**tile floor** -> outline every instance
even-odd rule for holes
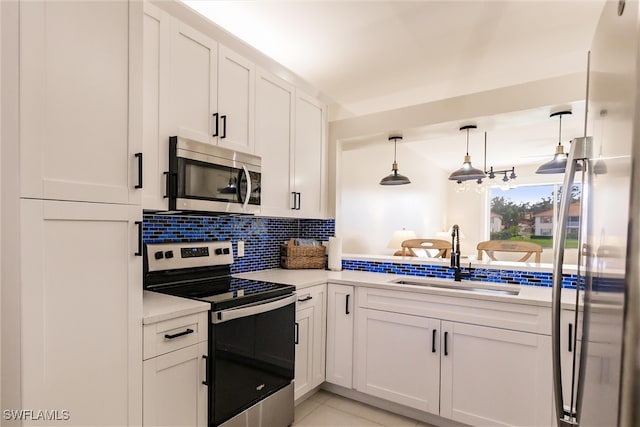
[[[321,390],[295,407],[295,419],[293,427],[414,427],[431,427],[426,424],[355,401]]]

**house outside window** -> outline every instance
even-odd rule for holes
[[[539,244],[544,248],[552,248],[555,220],[559,206],[559,195],[562,186],[555,184],[546,185],[536,185],[520,186],[507,190],[496,187],[492,188],[489,199],[490,207],[489,236],[491,240],[503,240],[528,241]],[[569,210],[567,240],[566,247],[575,247],[580,225],[580,189],[579,185],[573,185]]]

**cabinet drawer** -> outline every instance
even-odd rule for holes
[[[550,308],[522,304],[458,297],[452,297],[432,294],[408,292],[404,291],[360,287],[357,291],[357,303],[359,307],[454,321],[541,334],[550,335],[551,328],[550,321]]]
[[[296,310],[300,310],[313,305],[319,299],[324,299],[324,294],[326,290],[326,284],[317,285],[309,287],[296,290],[297,298],[296,306]]]
[[[199,313],[175,318],[152,324],[144,325],[144,333],[143,361],[147,359],[179,349],[207,340],[208,336],[207,311]]]

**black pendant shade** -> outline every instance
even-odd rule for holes
[[[398,166],[396,160],[396,143],[397,139],[402,140],[402,136],[391,136],[387,139],[394,142],[394,161],[392,165],[392,173],[386,177],[382,178],[379,184],[382,185],[403,185],[411,183],[408,177],[405,176],[398,173]]]
[[[478,128],[474,125],[461,126],[460,130],[467,130],[467,150],[462,167],[450,174],[448,179],[461,183],[468,180],[483,180],[486,176],[485,172],[479,169],[473,167],[471,163],[471,157],[468,152],[469,136],[469,130]]]
[[[561,142],[561,133],[562,115],[567,114],[571,114],[571,111],[559,111],[561,112],[552,113],[550,117],[559,116],[559,140],[554,157],[549,161],[541,165],[536,171],[537,174],[557,174],[564,173],[567,165],[567,155],[564,151],[564,148]]]

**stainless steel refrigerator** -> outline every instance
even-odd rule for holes
[[[587,110],[584,136],[572,141],[562,188],[569,188],[575,183],[581,183],[581,224],[579,235],[578,293],[575,303],[577,307],[572,324],[577,326],[575,330],[564,331],[562,317],[568,313],[567,292],[562,296],[563,257],[571,191],[562,191],[556,234],[552,320],[552,335],[555,409],[559,426],[640,426],[640,104],[639,54],[640,40],[640,22],[638,1],[612,1],[605,3],[590,51],[587,84]],[[567,339],[574,352],[569,356],[561,354]]]

